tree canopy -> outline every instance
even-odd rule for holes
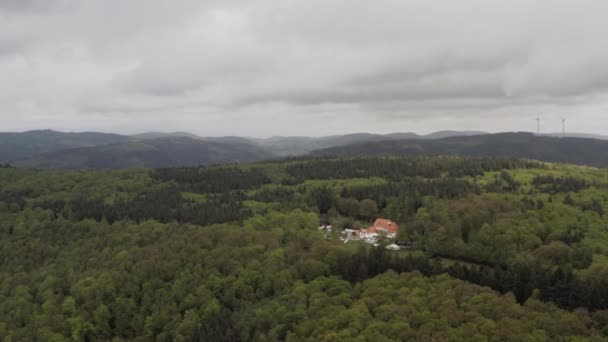
[[[459,341],[479,340],[532,341],[606,340],[608,334],[608,221],[604,211],[608,203],[608,174],[606,170],[501,158],[402,158],[307,159],[239,165],[149,170],[100,171],[39,171],[0,167],[0,341],[393,341],[416,340]],[[361,242],[341,242],[341,229],[369,226],[376,217],[390,218],[401,226],[396,242],[408,248],[393,252]],[[320,223],[333,225],[333,231],[318,230]]]

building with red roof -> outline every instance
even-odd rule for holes
[[[378,218],[374,223],[373,227],[377,230],[383,231],[387,233],[388,234],[397,234],[399,229],[399,226],[395,223],[387,219]]]
[[[393,238],[397,235],[399,228],[397,224],[387,219],[378,218],[374,223],[374,225],[366,229],[359,230],[358,237],[361,239],[367,240],[373,242],[375,242],[377,235],[381,233],[385,233],[388,237]]]

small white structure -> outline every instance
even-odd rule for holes
[[[386,249],[396,251],[396,250],[400,250],[401,248],[401,247],[394,243],[392,244],[391,244],[387,246],[386,245]]]
[[[344,231],[344,235],[345,235],[343,239],[346,242],[350,240],[359,240],[359,238],[358,234],[359,230],[349,229],[345,229]]]

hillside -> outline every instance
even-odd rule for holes
[[[439,139],[452,137],[463,136],[474,136],[488,134],[487,132],[477,131],[462,131],[446,130],[442,130],[444,131],[439,131],[431,133],[430,134],[421,136],[424,139]]]
[[[195,139],[200,139],[202,138],[192,133],[186,132],[172,132],[168,133],[160,132],[143,132],[145,133],[136,134],[128,136],[136,140],[146,140],[164,138],[174,138],[185,137]]]
[[[484,135],[452,137],[434,140],[394,140],[377,142],[352,144],[347,146],[335,147],[314,151],[311,155],[320,156],[344,156],[348,157],[361,156],[389,155],[396,156],[447,155],[489,157],[508,157],[525,158],[545,161],[569,163],[602,167],[608,167],[608,141],[594,139],[574,138],[560,138],[534,135],[527,133],[502,133]]]
[[[608,336],[608,170],[504,158],[415,157],[373,158],[306,159],[223,166],[101,171],[29,170],[0,166],[0,341],[471,341],[605,341]],[[395,238],[379,235],[377,246],[360,241],[343,241],[344,229],[367,227],[377,218],[388,218],[400,226]],[[393,241],[407,248],[395,251],[384,248]],[[333,231],[319,230],[319,224],[332,224]]]
[[[145,165],[190,165],[206,157],[198,157],[192,162],[179,157],[173,162],[167,160],[167,154],[157,147],[153,148],[149,147],[158,143],[147,141],[163,139],[189,139],[207,142],[209,147],[214,146],[213,150],[202,154],[210,154],[209,159],[213,162],[228,163],[266,159],[270,157],[295,156],[307,154],[314,150],[357,143],[391,140],[401,138],[424,139],[433,139],[440,136],[468,135],[477,133],[452,131],[439,132],[428,135],[419,135],[412,133],[396,133],[385,135],[362,133],[321,137],[289,137],[253,138],[233,136],[215,137],[203,137],[187,132],[149,132],[132,135],[125,135],[91,132],[72,133],[49,130],[38,130],[36,131],[0,133],[0,164],[9,163],[13,165],[49,168],[89,168],[93,165],[103,166],[112,164],[112,152],[117,159],[112,168],[124,168]],[[191,144],[187,143],[168,148],[175,153],[177,148],[192,148]],[[177,153],[184,156],[197,155],[196,151],[187,150]],[[125,156],[125,149],[131,153],[138,151],[146,156]],[[89,159],[94,157],[105,160],[98,163]],[[100,146],[126,144],[123,146],[102,147]],[[161,154],[154,157],[154,150]],[[101,147],[92,149],[83,149],[90,147]],[[87,157],[87,153],[91,153],[91,158]],[[223,149],[221,144],[227,144]],[[244,154],[250,152],[250,157]],[[243,152],[234,152],[235,149]]]
[[[220,137],[200,137],[186,133],[146,133],[133,136],[99,133],[65,133],[46,130],[17,133],[0,133],[0,164],[7,163],[21,167],[78,169],[110,169],[140,167],[163,167],[248,162],[288,156],[300,156],[310,154],[314,156],[363,156],[386,155],[402,156],[445,155],[491,157],[512,157],[604,167],[608,167],[608,140],[572,137],[565,138],[519,133],[484,134],[474,131],[440,131],[425,136],[412,133],[394,133],[385,135],[361,133],[320,137],[276,137],[261,139],[232,136]]]
[[[317,149],[335,146],[341,146],[356,143],[391,140],[391,138],[386,136],[373,134],[361,133],[321,137],[273,137],[265,139],[254,139],[253,141],[270,152],[278,156],[295,156],[305,154]]]
[[[0,163],[10,162],[16,160],[29,158],[40,154],[54,152],[67,149],[94,146],[127,142],[131,140],[129,137],[115,134],[91,132],[76,133],[52,131],[53,130],[38,130],[18,133],[8,132],[0,132]]]
[[[606,135],[595,134],[583,133],[570,132],[565,134],[565,137],[576,138],[598,139],[601,140],[608,140],[608,136]],[[563,133],[559,132],[554,132],[552,133],[551,133],[541,134],[545,136],[559,137],[563,137],[564,135]]]
[[[256,161],[271,158],[270,154],[255,145],[237,142],[226,142],[206,141],[184,137],[175,137],[136,141],[132,141],[124,143],[64,150],[40,155],[34,158],[11,162],[11,166],[47,169],[114,169],[137,168],[152,168],[182,166],[219,164]]]
[[[251,139],[270,152],[278,156],[301,155],[309,153],[315,150],[332,147],[343,146],[358,143],[367,143],[396,140],[397,139],[435,139],[456,136],[466,136],[480,134],[484,132],[470,131],[440,131],[425,135],[419,135],[415,133],[398,133],[384,134],[357,133],[342,135],[338,135],[319,137],[283,137],[279,136],[265,139]]]

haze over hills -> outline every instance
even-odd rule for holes
[[[261,139],[235,136],[217,137],[203,137],[187,132],[149,132],[132,135],[123,135],[108,133],[86,132],[62,132],[50,130],[36,130],[23,132],[0,132],[0,163],[10,163],[16,165],[27,165],[35,167],[60,167],[56,165],[70,165],[77,168],[76,160],[84,160],[84,153],[89,152],[105,160],[112,159],[99,153],[107,154],[134,150],[132,146],[141,146],[133,143],[161,139],[180,138],[193,140],[188,146],[204,146],[203,141],[213,143],[207,146],[214,146],[218,147],[222,144],[227,144],[225,151],[232,151],[236,148],[243,148],[242,153],[237,153],[238,158],[230,159],[236,155],[230,152],[224,158],[216,154],[207,156],[192,156],[192,160],[202,160],[230,162],[244,161],[242,157],[245,153],[251,153],[256,158],[278,157],[292,155],[296,156],[305,154],[317,149],[350,144],[360,142],[389,140],[399,137],[426,138],[430,136],[422,136],[412,133],[398,133],[386,135],[372,134],[360,134],[338,135],[318,138],[306,137],[274,137]],[[101,148],[86,150],[80,148],[96,147],[116,144],[126,144],[122,147]],[[452,132],[453,135],[470,134],[469,132]],[[81,166],[88,169],[88,162]],[[173,148],[184,147],[180,145],[173,145]],[[51,162],[51,158],[60,158],[55,161]],[[135,162],[127,164],[139,165]],[[265,150],[260,155],[260,149]],[[160,142],[154,144],[164,145]]]
[[[546,161],[571,163],[604,167],[608,166],[608,141],[584,138],[560,138],[547,135],[540,136],[528,133],[510,133],[488,134],[476,131],[442,131],[426,135],[411,133],[374,134],[362,133],[321,137],[289,137],[253,138],[232,136],[220,137],[201,137],[190,133],[180,132],[169,133],[151,132],[128,136],[122,135],[90,132],[80,133],[68,133],[43,130],[18,133],[0,133],[0,163],[9,163],[14,166],[21,167],[63,169],[109,169],[151,167],[166,167],[250,162],[290,156],[348,156],[393,155],[449,155],[472,156],[501,156],[536,159]]]
[[[434,139],[452,136],[467,136],[481,134],[486,134],[485,132],[475,131],[440,131],[425,135],[421,135],[409,132],[403,133],[378,134],[362,133],[355,133],[343,135],[335,135],[315,138],[313,137],[285,137],[279,136],[263,139],[254,139],[254,141],[278,156],[299,155],[309,153],[315,150],[338,146],[343,146],[356,143],[387,141],[398,139]]]
[[[181,137],[185,137],[195,139],[202,138],[194,134],[187,132],[171,132],[167,133],[163,132],[146,132],[138,134],[130,135],[128,136],[137,140],[146,140],[162,138]]]
[[[595,139],[604,140],[608,140],[608,136],[604,135],[595,134],[583,133],[575,133],[577,132],[568,133],[564,134],[560,132],[556,132],[552,133],[544,133],[540,135],[544,136],[557,137],[579,138]]]
[[[602,167],[608,167],[608,141],[596,139],[576,138],[561,138],[535,135],[530,133],[500,133],[493,134],[470,136],[458,136],[432,140],[411,139],[386,141],[369,143],[359,143],[346,146],[334,147],[316,151],[311,154],[318,156],[336,156],[351,157],[384,155],[391,156],[446,155],[492,157],[510,157],[534,159],[544,161],[569,163]]]
[[[168,167],[251,162],[270,158],[273,156],[255,145],[236,142],[218,142],[198,140],[184,137],[170,137],[139,141],[64,150],[40,155],[34,158],[17,161],[11,164],[18,167],[24,167],[50,169],[113,169],[136,168],[157,168]]]
[[[73,132],[61,132],[50,130],[35,130],[17,133],[11,132],[0,132],[0,162],[5,163],[20,159],[28,158],[45,153],[53,152],[66,149],[84,147],[88,147],[126,142],[131,140],[131,137],[109,133],[87,132],[71,133]]]

